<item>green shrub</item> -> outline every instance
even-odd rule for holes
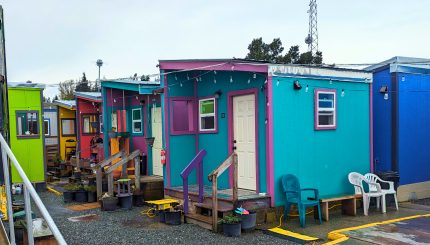
[[[220,220],[220,223],[229,224],[236,224],[241,222],[241,221],[240,217],[233,215],[227,215],[223,217],[224,218]]]
[[[84,187],[85,191],[90,192],[96,192],[97,190],[96,186],[92,185],[88,185]]]

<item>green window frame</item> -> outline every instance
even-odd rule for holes
[[[17,138],[39,138],[40,134],[39,116],[39,112],[37,111],[16,111],[16,130]]]
[[[136,109],[132,109],[132,133],[139,134],[143,133],[143,128],[142,113],[142,109],[140,108],[134,108]]]

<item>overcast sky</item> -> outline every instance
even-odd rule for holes
[[[71,1],[47,0],[0,0],[4,10],[8,77],[9,81],[24,81],[31,80],[35,82],[54,83],[70,79],[78,79],[85,71],[89,80],[97,79],[97,67],[94,62],[100,58],[106,63],[102,68],[102,77],[112,78],[129,76],[135,73],[157,73],[156,63],[160,59],[220,58],[243,57],[247,54],[247,46],[253,38],[262,37],[268,43],[274,38],[280,37],[285,47],[298,44],[303,52],[308,50],[304,42],[308,29],[308,0],[253,1],[249,0],[188,1],[112,0],[75,0]],[[429,42],[430,38],[430,1],[418,0],[348,0],[318,0],[318,16],[319,48],[323,53],[324,63],[362,63],[377,62],[396,56],[409,56],[430,58]]]

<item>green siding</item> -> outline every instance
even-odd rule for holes
[[[347,193],[352,193],[353,190],[347,179],[348,173],[352,171],[364,173],[369,172],[370,167],[369,116],[369,85],[362,83],[340,82],[332,82],[332,84],[325,80],[298,79],[303,88],[299,90],[293,90],[293,82],[297,78],[289,78],[273,77],[273,89],[274,165],[275,206],[284,204],[284,195],[282,191],[281,180],[282,175],[290,173],[297,175],[303,188],[309,187],[318,188],[321,195],[327,195]],[[337,128],[333,130],[314,130],[314,89],[335,89],[337,93]],[[345,89],[345,96],[341,96],[341,89]],[[306,93],[306,85],[310,87]]]
[[[9,88],[9,101],[10,123],[10,140],[11,148],[22,168],[31,182],[41,182],[45,181],[44,149],[43,134],[43,115],[41,103],[41,89],[27,88]],[[36,138],[29,138],[27,139],[17,138],[16,110],[24,111],[29,110],[38,112],[39,130],[39,136]],[[12,183],[22,182],[22,180],[14,167],[12,167]]]

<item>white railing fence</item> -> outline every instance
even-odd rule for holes
[[[2,135],[0,133],[0,139],[1,153],[3,165],[4,180],[6,189],[7,203],[8,218],[9,228],[9,238],[10,244],[15,244],[15,234],[13,217],[11,185],[9,173],[9,161],[15,168],[23,181],[23,185],[25,209],[26,217],[28,240],[30,245],[34,244],[32,221],[31,208],[31,201],[30,196],[33,200],[33,201],[39,210],[43,218],[44,218],[57,241],[59,245],[67,244],[58,228],[31,183],[11,150]]]

